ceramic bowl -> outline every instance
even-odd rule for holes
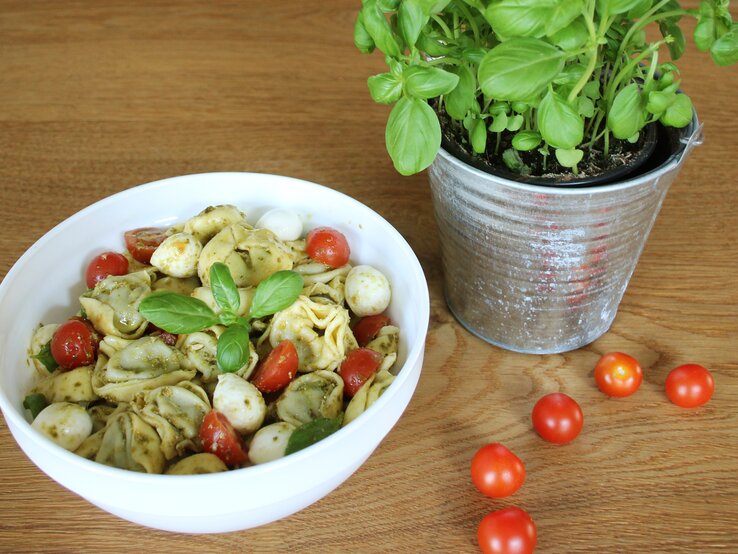
[[[384,219],[361,203],[330,188],[284,176],[240,173],[216,173],[176,177],[134,187],[104,199],[78,212],[46,233],[15,264],[0,285],[0,405],[7,425],[22,450],[47,476],[102,509],[127,520],[153,528],[186,533],[210,533],[243,530],[277,520],[302,509],[330,493],[360,467],[395,425],[411,399],[420,375],[429,316],[428,289],[421,266],[405,239]],[[141,474],[98,464],[64,450],[33,429],[21,404],[37,375],[27,360],[27,350],[33,329],[40,323],[63,321],[78,309],[78,297],[84,290],[84,267],[95,254],[107,250],[124,251],[123,231],[146,226],[167,226],[196,214],[207,205],[233,204],[242,209],[253,224],[266,209],[288,207],[303,215],[305,229],[325,225],[340,228],[352,247],[352,262],[374,265],[388,275],[393,292],[388,314],[401,331],[398,360],[394,367],[397,377],[381,397],[361,416],[334,434],[297,453],[264,464],[216,474],[183,476]]]

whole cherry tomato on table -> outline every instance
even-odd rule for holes
[[[535,524],[528,513],[518,507],[511,507],[492,512],[483,518],[479,525],[477,535],[478,541],[481,551],[485,554],[531,554],[535,549],[537,541],[537,532]]]
[[[89,288],[93,288],[96,283],[111,275],[125,275],[128,271],[129,262],[127,258],[121,254],[116,252],[105,252],[93,258],[88,266],[86,272],[86,283]]]
[[[199,435],[205,452],[209,452],[215,454],[228,466],[240,465],[248,460],[247,448],[243,440],[223,413],[212,410],[205,415],[199,430]]]
[[[94,364],[96,358],[100,337],[90,322],[81,318],[73,318],[59,326],[52,337],[50,347],[51,355],[62,370],[70,370],[81,366]]]
[[[149,264],[152,256],[154,252],[163,241],[167,238],[166,229],[162,228],[149,227],[125,231],[124,236],[125,244],[132,257],[140,263]]]
[[[541,397],[532,410],[532,420],[534,428],[541,437],[546,441],[558,444],[565,444],[575,439],[581,431],[583,424],[583,413],[577,402],[564,393],[552,393]]]
[[[675,368],[668,374],[665,384],[665,389],[667,396],[671,402],[681,407],[688,408],[701,406],[708,402],[714,393],[714,379],[709,371],[703,366],[696,364],[686,364]]]
[[[306,239],[306,251],[310,258],[333,268],[338,268],[348,263],[350,255],[350,249],[347,241],[344,235],[337,230],[329,227],[319,227],[308,232]]]
[[[643,380],[643,371],[636,359],[626,354],[619,352],[612,352],[602,355],[595,367],[594,375],[597,386],[602,392],[612,397],[626,397],[636,392]]]
[[[286,387],[297,373],[299,362],[298,354],[294,345],[288,338],[281,342],[269,353],[264,361],[256,369],[251,379],[252,384],[263,393],[267,393],[276,392]]]
[[[522,485],[525,479],[526,472],[523,463],[515,454],[502,444],[495,443],[482,446],[474,456],[471,463],[471,473],[472,481],[478,490],[489,497],[498,498],[508,496],[516,492]]]

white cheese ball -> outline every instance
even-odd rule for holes
[[[357,316],[366,316],[380,314],[388,307],[391,297],[391,289],[388,279],[377,269],[368,265],[360,265],[352,268],[347,276],[345,284],[345,294],[348,305]]]
[[[246,434],[256,431],[262,424],[266,415],[266,404],[259,390],[249,382],[234,373],[219,375],[217,384],[213,394],[213,405],[214,409],[224,414],[232,425],[238,432]]]
[[[152,255],[150,264],[163,273],[170,276],[180,278],[192,277],[197,274],[197,265],[200,254],[202,250],[202,245],[194,236],[188,233],[180,232],[172,235],[165,239],[157,248]]]
[[[287,422],[278,422],[266,426],[257,431],[253,437],[250,444],[248,453],[250,461],[255,464],[265,463],[283,457],[290,437],[297,426]]]
[[[93,424],[92,419],[85,409],[78,404],[67,402],[58,402],[51,404],[42,410],[33,421],[31,426],[68,451],[75,451],[92,432]]]
[[[303,229],[303,224],[298,214],[291,210],[279,208],[275,208],[263,214],[256,224],[256,228],[267,229],[273,232],[280,240],[287,241],[296,240],[301,237]]]

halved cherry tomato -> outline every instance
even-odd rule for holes
[[[708,402],[714,393],[714,378],[707,368],[697,364],[686,364],[674,368],[667,377],[665,384],[665,389],[667,396],[671,402],[681,407],[688,408],[701,406]]]
[[[358,320],[353,329],[353,333],[360,347],[361,346],[365,346],[374,339],[382,328],[390,324],[390,319],[381,313],[376,315],[366,316]]]
[[[204,451],[212,453],[219,457],[226,465],[231,466],[241,465],[248,460],[247,448],[242,438],[235,430],[225,415],[215,410],[211,410],[205,416],[199,430],[199,434]]]
[[[126,231],[124,236],[126,247],[134,259],[145,264],[149,264],[153,253],[160,244],[167,238],[166,229],[162,228],[147,227]]]
[[[298,354],[294,345],[288,338],[281,342],[270,352],[265,360],[257,367],[251,380],[252,384],[263,393],[269,393],[276,392],[286,387],[297,373],[299,362]]]
[[[626,354],[619,352],[611,352],[602,356],[595,367],[594,374],[596,383],[600,391],[612,397],[626,397],[636,392],[643,380],[643,371],[636,359]]]
[[[349,397],[353,397],[364,384],[378,369],[383,359],[382,354],[367,348],[359,348],[349,352],[341,364],[338,371],[344,382],[344,394]]]
[[[534,551],[537,541],[537,529],[532,519],[528,513],[517,507],[510,507],[489,513],[480,523],[477,534],[478,541],[481,551],[485,554],[530,554]]]
[[[523,463],[515,454],[502,444],[494,443],[481,447],[474,456],[471,463],[471,473],[472,481],[478,490],[487,496],[495,498],[500,498],[508,496],[516,492],[522,485],[525,479],[526,472]]]
[[[581,431],[583,424],[583,413],[577,402],[566,394],[560,393],[552,393],[541,397],[532,410],[532,419],[533,425],[538,434],[546,441],[558,444],[565,444],[575,439]]]
[[[348,263],[350,255],[350,249],[347,241],[344,235],[337,230],[329,227],[321,227],[311,230],[306,237],[306,252],[312,259],[333,268],[338,268]]]
[[[100,337],[89,322],[81,318],[73,318],[59,326],[51,339],[50,350],[53,357],[62,370],[70,370],[82,366],[91,364],[95,362]]]
[[[127,258],[121,254],[116,252],[105,252],[93,258],[88,266],[86,272],[86,283],[89,288],[93,288],[96,283],[111,275],[125,275],[128,271],[129,262]]]

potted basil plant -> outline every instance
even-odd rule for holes
[[[355,24],[354,43],[364,54],[377,50],[384,55],[389,71],[368,78],[369,93],[376,102],[393,105],[386,125],[386,147],[397,171],[406,176],[428,168],[436,217],[440,233],[446,296],[450,309],[469,330],[488,341],[513,350],[536,353],[562,352],[586,345],[608,330],[666,193],[692,147],[701,142],[701,128],[689,97],[683,93],[676,63],[687,44],[681,25],[685,18],[697,18],[692,42],[722,67],[738,62],[738,25],[732,21],[728,0],[701,0],[698,9],[685,9],[675,0],[364,0]]]

